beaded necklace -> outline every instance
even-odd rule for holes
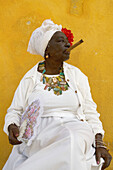
[[[46,63],[43,62],[39,63],[39,70],[42,71],[42,75],[40,81],[44,83],[42,84],[45,84],[44,90],[48,89],[49,92],[52,88],[53,90],[55,95],[61,95],[62,93],[62,91],[64,91],[68,90],[69,85],[68,84],[65,80],[65,76],[64,74],[63,67],[61,67],[59,75],[55,77],[54,76],[52,77],[48,77],[44,74],[46,73],[45,64]]]

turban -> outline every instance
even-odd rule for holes
[[[60,31],[62,30],[62,26],[60,25],[54,24],[52,20],[48,19],[44,21],[40,27],[33,31],[33,32],[29,41],[28,47],[27,51],[31,53],[31,54],[35,54],[40,55],[44,57],[45,51],[48,44],[48,43],[55,32]]]

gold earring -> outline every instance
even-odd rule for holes
[[[47,56],[46,54],[46,59],[49,58],[48,54]]]

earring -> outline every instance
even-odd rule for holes
[[[46,55],[45,57],[46,59],[49,58],[49,55]]]

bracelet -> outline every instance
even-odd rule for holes
[[[95,143],[100,144],[102,144],[107,146],[107,144],[101,140],[99,140],[95,139]]]
[[[97,148],[103,148],[107,150],[108,151],[110,150],[106,148],[108,147],[102,145],[98,145],[94,148],[96,149]]]
[[[96,145],[96,148],[100,148],[98,147],[102,148],[100,147],[107,149],[107,147],[103,145]]]
[[[97,146],[95,148],[105,148],[107,151],[109,151],[109,149],[107,149],[107,147],[106,148],[107,144],[101,140],[95,139],[95,145]],[[105,145],[106,145],[106,146]]]
[[[107,144],[101,141],[97,141],[94,143],[98,144],[102,144],[107,146]]]

